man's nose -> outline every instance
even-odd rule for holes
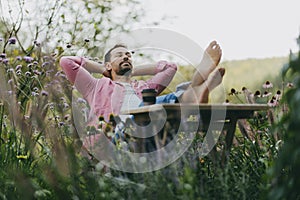
[[[124,61],[128,61],[128,57],[126,55],[123,59]]]

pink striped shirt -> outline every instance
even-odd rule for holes
[[[108,121],[111,114],[115,115],[120,113],[120,112],[124,97],[124,86],[117,82],[105,77],[99,79],[94,77],[83,67],[85,64],[85,58],[79,57],[75,57],[74,59],[67,57],[61,57],[60,64],[67,77],[70,82],[74,84],[76,88],[82,95],[85,100],[87,100],[91,110],[89,118],[93,120],[98,120],[98,117],[102,116]],[[169,63],[165,61],[159,61],[156,66],[156,73],[153,77],[146,81],[142,81],[132,80],[131,85],[139,98],[142,98],[141,91],[144,89],[152,88],[157,90],[159,95],[169,84],[173,78],[177,70],[177,65],[173,63]],[[93,121],[92,125],[93,124],[97,121]]]

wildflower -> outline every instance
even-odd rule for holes
[[[54,70],[49,70],[47,71],[46,72],[46,76],[50,76],[52,71]]]
[[[43,56],[44,61],[45,60],[49,60],[49,56]]]
[[[282,91],[278,90],[275,95],[275,98],[278,100],[281,96],[281,92]]]
[[[36,61],[33,62],[34,65],[38,65],[38,62]]]
[[[22,73],[22,71],[21,70],[17,70],[16,73],[16,75],[20,76]]]
[[[42,96],[48,96],[48,92],[44,90],[41,91]]]
[[[1,53],[0,56],[0,58],[6,58],[6,54],[5,53]]]
[[[270,107],[274,107],[278,105],[278,101],[273,99],[273,98],[267,103]]]
[[[86,38],[84,41],[88,43],[89,41],[90,43],[90,40]]]
[[[260,91],[257,90],[254,94],[255,97],[260,97],[261,94]]]
[[[67,113],[64,117],[64,120],[68,121],[70,119],[70,115],[68,114]]]
[[[29,77],[31,74],[31,72],[27,71],[26,73],[25,71],[25,76]]]
[[[22,58],[21,56],[17,56],[16,59],[17,60],[19,61],[23,59]]]
[[[33,42],[36,46],[40,46],[40,44],[37,40],[33,40],[35,41]]]
[[[50,66],[48,65],[51,63],[48,62],[44,62],[42,65],[42,67]]]
[[[263,88],[268,89],[273,87],[273,84],[271,82],[267,81],[263,84]]]
[[[0,38],[0,42],[4,41],[3,40],[3,38]]]
[[[15,68],[16,71],[21,69],[22,67],[22,65],[17,65]]]
[[[287,87],[290,88],[294,87],[294,84],[292,83],[287,83]]]
[[[263,97],[267,97],[273,94],[267,91],[266,90],[262,96]]]
[[[1,61],[5,64],[8,64],[9,60],[6,58]]]
[[[14,69],[13,68],[9,68],[8,70],[7,68],[7,73],[14,72]]]
[[[246,103],[254,103],[255,99],[254,101],[254,96],[250,90],[249,90],[245,87],[243,87],[242,90],[243,94],[244,93],[246,101],[248,102]]]
[[[36,93],[39,89],[37,87],[34,87],[33,89]]]
[[[237,91],[233,88],[232,88],[229,94],[230,95],[234,95],[240,93]]]
[[[66,124],[63,122],[59,122],[58,125],[60,127],[64,126]]]
[[[223,104],[227,105],[227,104],[231,103],[230,102],[227,98]]]
[[[39,76],[40,75],[43,73],[37,70],[33,70],[33,72],[34,74]]]
[[[33,65],[32,63],[31,63],[26,66],[30,69],[31,69]]]
[[[65,109],[68,109],[69,108],[69,104],[65,102],[64,101],[63,105]]]
[[[32,92],[32,94],[31,92],[32,96],[38,96],[40,94],[36,92]]]
[[[12,37],[13,38],[9,38],[8,43],[9,44],[16,44],[16,38]]]
[[[33,58],[29,56],[25,56],[22,58],[26,61],[25,62],[29,63],[33,61]]]
[[[69,42],[66,47],[68,48],[72,48],[70,47],[72,46]]]

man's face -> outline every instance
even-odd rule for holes
[[[131,54],[126,48],[122,47],[120,47],[113,49],[111,52],[111,56],[110,63],[113,71],[118,75],[127,75],[131,74],[131,71],[133,67],[132,64],[132,59]]]

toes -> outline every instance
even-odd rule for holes
[[[223,77],[225,73],[225,68],[219,68],[218,70],[221,76]]]
[[[217,43],[215,40],[213,41],[209,44],[209,48],[212,48],[212,50]]]

